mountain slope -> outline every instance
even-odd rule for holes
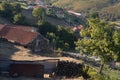
[[[105,5],[106,5],[106,3],[110,0],[59,0],[55,2],[54,1],[52,5],[60,7],[67,9],[71,9],[77,11],[86,10],[92,8],[98,7],[99,8],[104,7],[100,5],[102,4]]]
[[[107,20],[113,21],[120,20],[120,12],[119,7],[120,9],[120,3],[117,4],[112,6],[106,7],[102,9],[100,10],[102,11],[99,11],[100,18]]]
[[[79,12],[81,11],[95,9],[96,10],[101,9],[108,6],[114,5],[116,3],[120,2],[120,0],[59,0],[53,1],[55,0],[50,0],[52,4],[52,5],[66,9],[71,9],[76,11]]]
[[[98,12],[99,15],[101,19],[110,20],[108,21],[113,21],[120,20],[120,9],[119,11],[120,5],[120,0],[49,0],[53,6],[55,6],[68,10],[73,10],[77,12],[83,12],[84,14],[84,15],[88,16],[92,13],[90,12]]]

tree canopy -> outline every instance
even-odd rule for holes
[[[16,23],[16,19],[17,21],[17,23],[21,23],[23,22],[18,22],[17,18],[18,20],[18,14],[21,14],[22,9],[20,4],[16,3],[17,2],[12,2],[5,0],[3,0],[0,4],[0,14],[1,16],[6,18],[10,20],[12,23]],[[15,20],[15,21],[14,22],[14,20]],[[19,21],[20,21],[20,20],[19,19]]]
[[[41,25],[43,21],[44,22],[45,22],[46,16],[46,12],[44,8],[38,7],[39,8],[35,8],[32,13],[33,15],[34,16],[38,18],[38,25]]]
[[[56,48],[61,48],[63,50],[68,50],[76,48],[75,47],[74,41],[76,41],[76,38],[74,33],[71,28],[64,26],[66,27],[62,26],[54,26],[47,22],[45,22],[40,26],[39,27],[38,33],[39,31],[41,34],[49,39],[51,43],[55,42],[56,43],[55,47],[56,45]]]
[[[102,67],[103,69],[104,64],[112,60],[117,60],[120,55],[120,35],[118,30],[114,28],[112,24],[110,24],[107,22],[100,20],[96,18],[97,19],[88,19],[88,27],[86,29],[82,30],[81,31],[80,33],[83,38],[77,41],[76,44],[77,47],[76,48],[78,51],[79,49],[81,53],[93,55],[97,56],[101,58],[101,65],[100,74],[102,71]]]
[[[12,15],[13,17],[12,11],[13,7],[12,6],[9,2],[5,1],[3,1],[0,5],[0,12],[3,17],[10,17],[10,19]]]
[[[27,24],[25,16],[23,16],[23,15],[19,13],[20,14],[16,14],[13,19],[14,20],[14,24],[23,24],[21,25],[26,24]]]

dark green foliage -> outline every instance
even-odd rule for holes
[[[91,18],[99,18],[99,13],[97,12],[92,12],[90,15]]]
[[[38,23],[37,23],[39,26],[42,25],[43,21],[44,23],[46,19],[46,10],[43,8],[39,7],[34,9],[33,10],[32,12],[33,16],[34,16],[38,18]]]
[[[73,62],[63,61],[59,61],[57,66],[56,73],[55,71],[56,76],[64,76],[68,78],[75,77],[84,76],[84,78],[89,78],[89,75],[85,72],[83,71],[83,67],[85,67],[81,64],[78,64]]]
[[[44,23],[40,26],[39,27],[38,32],[39,32],[44,36],[46,37],[47,33],[50,32],[56,33],[57,29],[58,28],[54,26],[47,22],[42,22]]]
[[[78,40],[76,43],[76,47],[77,45],[76,49],[82,51],[80,52],[88,55],[92,55],[100,57],[101,61],[100,73],[102,72],[104,65],[113,60],[117,60],[120,54],[120,35],[118,31],[119,30],[117,30],[113,27],[111,27],[115,25],[109,23],[105,21],[100,20],[97,18],[95,19],[88,19],[88,26],[85,30],[81,30],[81,32],[80,33],[83,38],[84,39]]]
[[[15,23],[19,24],[23,24],[25,20],[25,18],[26,17],[22,16],[21,11],[22,10],[20,4],[13,2],[13,3],[9,1],[5,0],[6,1],[2,1],[0,4],[0,14],[1,16],[6,18],[10,20],[11,22],[17,24]],[[19,21],[20,21],[20,22],[19,23]]]
[[[13,20],[14,22],[14,24],[21,24],[22,25],[27,24],[25,16],[23,16],[23,15],[19,13],[20,14],[17,14],[15,15]]]
[[[11,5],[13,9],[12,10],[12,14],[16,14],[21,13],[21,11],[22,9],[20,4],[16,3],[11,3]]]
[[[1,16],[8,18],[12,18],[13,14],[12,13],[13,8],[11,4],[9,2],[5,1],[3,1],[0,5],[0,12]]]
[[[55,39],[56,46],[55,44],[56,48],[61,48],[63,50],[68,50],[76,48],[75,47],[74,41],[76,41],[76,38],[73,31],[71,31],[73,30],[67,27],[59,26],[58,27],[54,26],[47,22],[45,22],[40,26],[39,27],[38,33],[39,31],[43,36],[47,37],[50,41],[51,42],[53,42],[53,39]]]
[[[64,47],[67,45],[68,44],[72,50],[75,46],[74,43],[75,40],[76,42],[76,38],[74,32],[72,31],[73,30],[68,27],[58,26],[58,30],[56,34],[57,35],[58,35],[61,42],[62,40],[64,45],[61,46],[61,49],[63,47],[65,49]],[[66,45],[65,44],[66,42]]]

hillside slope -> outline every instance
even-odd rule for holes
[[[101,9],[105,7],[109,7],[110,6],[115,5],[120,2],[120,0],[49,0],[53,6],[61,7],[62,8],[66,9],[70,9],[80,12],[78,11],[86,10],[97,9],[95,10],[100,9]]]
[[[103,19],[107,20],[114,21],[120,20],[120,12],[119,7],[120,9],[120,3],[116,3],[118,4],[112,6],[106,7],[102,9],[100,10],[102,11],[99,11],[100,18]]]
[[[59,0],[57,1],[52,3],[52,5],[59,7],[61,7],[67,9],[71,9],[79,12],[80,11],[84,10],[95,9],[95,8],[99,9],[109,5],[110,4],[110,0]],[[101,4],[102,4],[102,5],[101,6]]]
[[[92,13],[90,12],[98,12],[98,13],[100,16],[100,18],[107,20],[113,21],[120,20],[120,14],[119,16],[120,12],[119,10],[120,4],[120,0],[55,0],[57,1],[53,0],[50,0],[52,5],[55,6],[68,10],[72,10],[78,12],[82,12],[87,16],[88,16]]]

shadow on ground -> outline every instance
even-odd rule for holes
[[[19,51],[19,49],[15,47],[15,45],[6,41],[4,41],[0,40],[0,59],[2,60],[7,59],[11,59],[11,57],[14,53]]]

